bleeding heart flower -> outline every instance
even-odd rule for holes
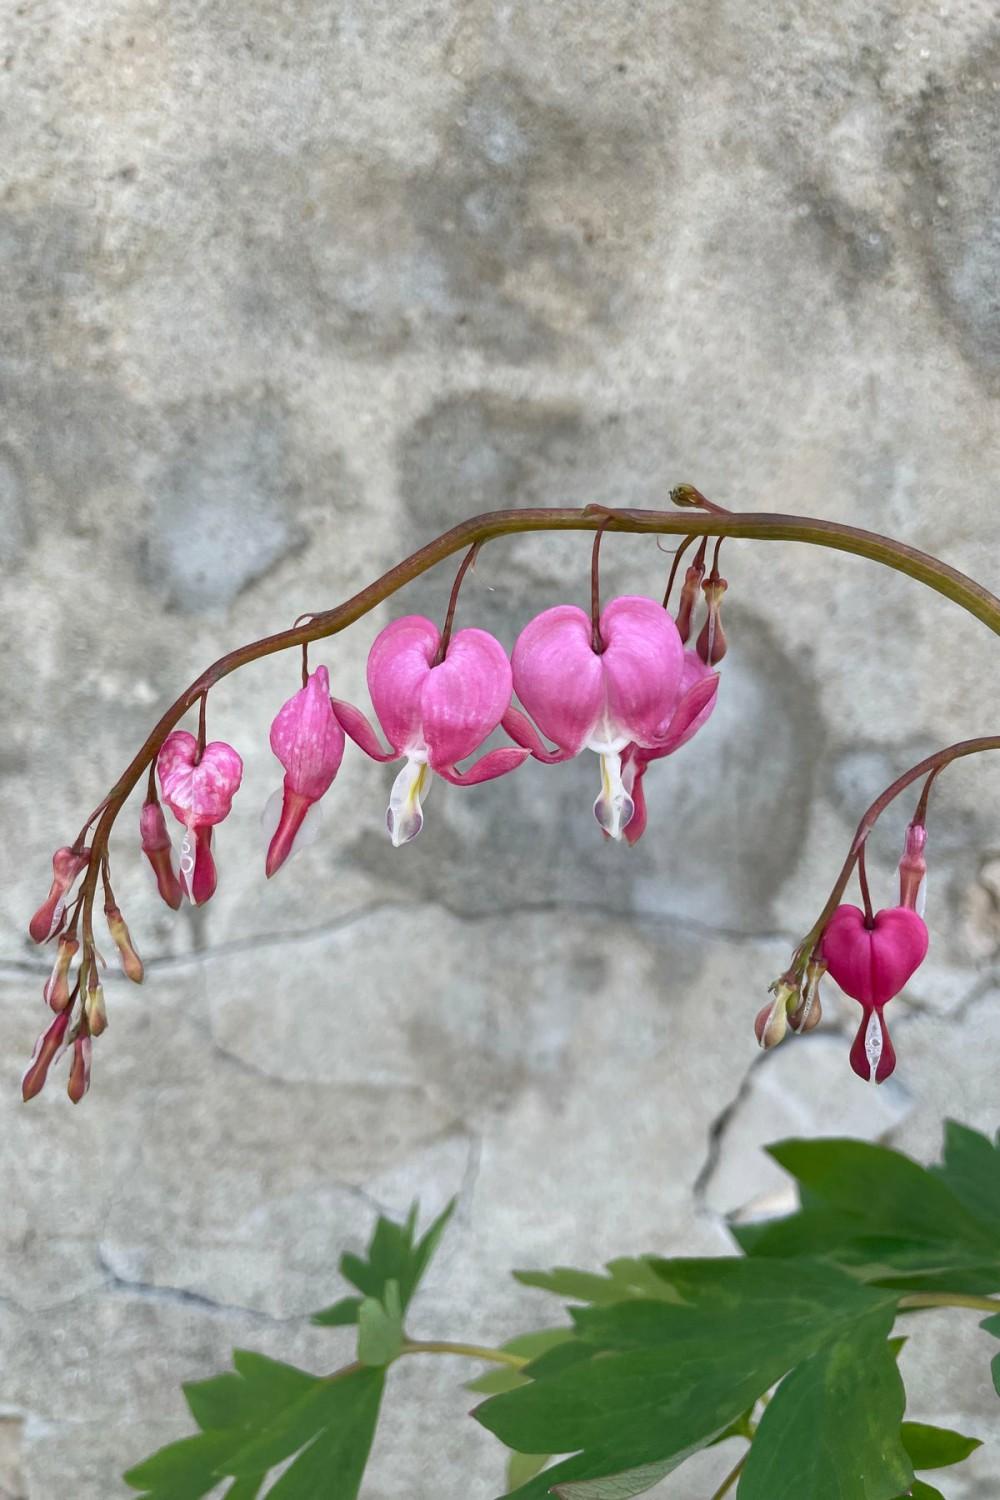
[[[511,772],[527,758],[527,750],[503,748],[490,751],[462,773],[456,764],[474,753],[498,726],[512,699],[511,667],[502,645],[490,634],[474,627],[461,630],[451,638],[442,661],[437,661],[441,638],[436,624],[423,616],[407,616],[392,623],[377,636],[368,657],[367,678],[371,698],[391,750],[384,752],[367,718],[350,704],[334,699],[334,710],[345,732],[372,758],[383,763],[405,757],[406,762],[392,786],[386,822],[394,847],[415,838],[423,823],[421,797],[427,793],[431,771],[454,785],[473,785]]]
[[[882,1013],[884,1006],[901,991],[926,956],[929,942],[927,927],[917,913],[904,907],[880,910],[868,925],[864,912],[853,905],[842,905],[835,911],[822,937],[821,951],[830,973],[843,990],[862,1005],[863,1015],[850,1055],[851,1066],[861,1078],[879,1083],[890,1076],[895,1066],[895,1054]]]
[[[68,847],[56,849],[52,859],[53,879],[48,896],[31,920],[29,927],[30,936],[37,943],[43,943],[56,934],[62,927],[68,895],[77,877],[89,862],[90,850],[86,848],[78,852]]]
[[[600,649],[596,649],[592,621],[582,609],[567,604],[539,613],[521,632],[512,655],[513,681],[516,694],[543,734],[556,743],[557,751],[547,751],[532,723],[515,708],[503,716],[506,731],[541,760],[551,763],[571,758],[586,748],[600,755],[602,787],[593,807],[600,826],[613,838],[619,839],[634,815],[634,803],[622,776],[622,753],[630,743],[651,750],[666,738],[677,702],[684,666],[684,651],[674,620],[660,604],[646,597],[624,596],[609,602],[599,619]]]
[[[207,744],[199,757],[196,737],[187,731],[177,730],[168,735],[157,757],[157,767],[163,798],[186,831],[181,847],[180,876],[184,891],[196,905],[209,900],[216,887],[217,874],[211,848],[213,827],[229,814],[233,797],[240,786],[243,769],[241,757],[230,745],[218,741]]]
[[[321,665],[309,677],[306,685],[284,704],[272,722],[270,733],[270,747],[285,769],[283,787],[272,797],[265,812],[265,823],[275,820],[266,858],[266,874],[269,879],[293,853],[306,842],[317,815],[312,810],[332,784],[342,761],[345,744],[344,732],[332,708],[328,669]]]
[[[40,1093],[45,1084],[50,1066],[61,1056],[67,1044],[67,1034],[72,1012],[69,1007],[57,1014],[44,1032],[36,1040],[31,1061],[22,1078],[22,1099],[26,1102]]]
[[[647,816],[643,779],[650,762],[674,753],[690,740],[711,716],[716,706],[719,676],[705,665],[695,651],[686,650],[677,701],[662,742],[651,748],[642,748],[633,742],[622,753],[622,781],[634,804],[634,814],[625,827],[624,836],[629,845],[636,844],[646,828]]]

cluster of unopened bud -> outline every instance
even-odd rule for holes
[[[47,901],[31,924],[32,935],[46,931],[42,942],[59,936],[53,966],[43,989],[43,1000],[55,1016],[36,1040],[31,1060],[22,1080],[22,1097],[26,1102],[42,1091],[52,1065],[71,1049],[67,1092],[72,1102],[79,1103],[89,1089],[93,1038],[100,1036],[108,1026],[107,1008],[99,971],[105,966],[91,934],[85,916],[83,941],[77,935],[81,901],[77,901],[65,932],[67,905],[74,881],[89,864],[89,851],[58,850],[52,864],[57,876]],[[111,937],[118,949],[123,973],[135,983],[143,982],[143,964],[131,940],[127,924],[111,892],[106,866],[102,866],[105,880],[105,913]]]

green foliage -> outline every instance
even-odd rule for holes
[[[569,1323],[513,1338],[495,1353],[498,1365],[468,1383],[483,1399],[473,1415],[510,1449],[506,1490],[511,1500],[629,1500],[652,1489],[700,1449],[734,1438],[748,1443],[732,1500],[942,1500],[940,1491],[913,1472],[945,1469],[970,1457],[979,1440],[904,1418],[905,1393],[897,1361],[905,1339],[892,1331],[900,1313],[918,1321],[920,1306],[954,1303],[988,1311],[1000,1286],[1000,1148],[965,1126],[948,1125],[942,1163],[928,1170],[896,1151],[851,1140],[785,1141],[770,1150],[799,1185],[801,1207],[778,1221],[733,1229],[744,1255],[706,1259],[619,1258],[598,1273],[567,1268],[516,1273],[519,1282],[570,1302]],[[234,1353],[234,1369],[183,1388],[199,1433],[163,1448],[124,1477],[149,1500],[199,1500],[226,1482],[229,1500],[357,1500],[380,1408],[387,1368],[398,1358],[423,1352],[405,1335],[405,1314],[451,1214],[451,1207],[418,1239],[415,1208],[402,1225],[380,1218],[365,1256],[343,1255],[339,1267],[355,1291],[314,1317],[319,1325],[357,1327],[357,1361],[323,1378],[243,1350]],[[1000,1339],[1000,1307],[981,1326]],[[477,1356],[478,1346],[437,1346]],[[992,1370],[1000,1394],[1000,1353]]]

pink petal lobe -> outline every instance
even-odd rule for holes
[[[71,1009],[65,1009],[57,1015],[47,1028],[36,1040],[31,1061],[23,1076],[21,1085],[22,1099],[26,1102],[40,1093],[45,1084],[50,1067],[60,1056],[66,1045],[66,1033],[72,1013]]]
[[[346,701],[333,699],[331,703],[335,715],[342,728],[355,744],[371,758],[381,763],[385,763],[398,759],[401,752],[394,749],[383,751],[373,727],[361,711]]]
[[[29,933],[35,943],[43,943],[56,934],[63,924],[68,893],[77,877],[89,862],[90,852],[89,848],[76,853],[72,848],[65,846],[56,850],[52,859],[53,877],[48,896],[29,923]]]
[[[243,763],[237,752],[225,742],[217,741],[207,744],[198,762],[196,736],[180,729],[169,734],[157,756],[157,768],[164,800],[181,823],[188,827],[216,824],[224,819],[231,810],[232,799],[241,784]]]
[[[623,755],[623,782],[633,804],[633,815],[625,826],[624,837],[629,846],[634,846],[642,836],[647,826],[647,807],[644,790],[644,778],[649,760],[633,745],[629,745]]]
[[[477,784],[499,777],[517,769],[530,756],[527,750],[504,747],[490,751],[473,764],[464,772],[460,772],[455,766],[433,766],[434,772],[452,785],[465,786]]]
[[[217,871],[212,850],[212,825],[203,824],[187,831],[182,842],[180,858],[180,880],[185,893],[194,905],[202,905],[214,894],[217,884]]]
[[[269,844],[265,864],[266,877],[271,878],[291,854],[295,839],[313,802],[309,798],[289,789],[286,784],[283,791],[283,801],[278,826]]]
[[[577,605],[558,605],[542,612],[523,628],[511,654],[514,691],[543,734],[571,757],[583,748],[606,706],[602,658],[593,651],[591,620]]]
[[[512,706],[504,713],[501,723],[504,730],[518,745],[528,750],[533,758],[547,764],[554,764],[563,762],[572,757],[573,752],[560,749],[553,751],[548,750],[535,727],[522,711]]]
[[[503,646],[488,632],[473,627],[456,633],[449,644],[444,661],[430,670],[423,683],[420,695],[421,728],[431,767],[451,766],[472,754],[499,724],[510,703],[512,691],[511,667]]]
[[[440,635],[436,625],[427,618],[414,615],[395,620],[381,632],[371,647],[367,665],[367,680],[372,703],[387,738],[398,754],[420,743],[421,728],[421,692],[440,642]]]
[[[682,692],[673,710],[666,732],[649,755],[650,760],[673,753],[687,743],[712,716],[718,697],[718,673],[698,662],[703,674],[686,689],[682,680]]]
[[[843,905],[835,911],[823,935],[821,948],[831,975],[844,991],[863,1005],[881,1007],[900,992],[926,956],[929,940],[926,926],[916,913],[905,908],[887,909],[876,913],[872,929],[866,927],[864,914],[857,906]]]
[[[892,1074],[896,1065],[896,1057],[887,1026],[880,1007],[865,1007],[861,1021],[850,1052],[850,1063],[853,1070],[858,1076],[867,1082],[881,1083]]]
[[[685,654],[674,620],[657,601],[639,596],[624,596],[611,601],[601,613],[600,628],[605,649],[599,661],[605,675],[608,725],[644,747],[652,744],[670,712],[680,686]]]
[[[328,669],[321,665],[310,675],[306,685],[282,706],[271,725],[270,747],[285,769],[285,785],[291,791],[315,802],[326,793],[339,769],[345,748],[344,731],[335,715],[330,697]]]
[[[141,847],[154,873],[159,893],[164,902],[174,910],[179,909],[183,901],[184,893],[174,868],[171,842],[162,809],[158,802],[146,802],[143,807],[140,816]]]

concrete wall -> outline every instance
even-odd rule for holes
[[[460,1196],[458,1219],[414,1319],[416,1332],[497,1340],[554,1312],[500,1275],[512,1265],[593,1264],[619,1251],[722,1252],[724,1212],[788,1199],[758,1146],[785,1133],[854,1132],[932,1156],[945,1112],[987,1129],[999,1125],[1000,766],[968,763],[943,778],[932,821],[931,957],[895,1010],[899,1073],[877,1093],[853,1079],[845,1055],[857,1008],[831,993],[822,1031],[762,1059],[748,1033],[753,1012],[830,885],[859,811],[887,781],[933,746],[996,729],[999,658],[985,629],[915,583],[858,560],[791,545],[728,545],[730,651],[717,718],[694,747],[650,773],[651,830],[637,851],[604,847],[591,817],[592,767],[538,767],[470,792],[437,787],[418,843],[393,852],[381,826],[389,773],[349,752],[318,845],[265,885],[258,811],[280,778],[266,731],[298,672],[292,657],[257,664],[213,693],[210,728],[244,753],[247,777],[219,840],[222,887],[208,909],[171,916],[144,879],[130,806],[113,847],[116,888],[150,972],[142,991],[114,982],[91,1097],[72,1111],[59,1083],[23,1109],[16,1083],[40,1024],[44,961],[24,936],[56,843],[72,835],[174,694],[222,650],[341,599],[456,519],[493,506],[597,502],[655,506],[682,479],[731,507],[795,510],[891,531],[997,586],[1000,341],[1000,38],[990,4],[715,0],[705,4],[375,0],[8,0],[0,28],[0,546],[3,647],[0,1178],[0,1494],[20,1500],[112,1500],[121,1469],[188,1427],[177,1382],[218,1369],[237,1343],[329,1368],[347,1340],[307,1329],[303,1314],[336,1295],[335,1255],[362,1242],[376,1208]],[[397,1371],[365,1500],[461,1500],[498,1491],[500,1449],[466,1417],[460,1368]],[[538,607],[586,597],[587,539],[531,537],[488,546],[462,600],[462,616],[512,638]],[[948,1489],[954,1500],[995,1495],[1000,1467],[986,1337],[927,1326],[914,1410],[995,1438]],[[607,589],[659,592],[668,561],[650,540],[607,540]],[[339,696],[363,699],[363,658],[387,608],[323,650]],[[704,1496],[731,1455],[717,1453],[664,1487],[673,1500]],[[876,838],[873,880],[887,899],[903,816]],[[441,611],[451,567],[393,606]]]

